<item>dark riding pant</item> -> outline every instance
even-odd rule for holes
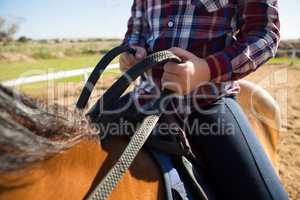
[[[204,160],[213,185],[218,193],[218,199],[231,200],[287,200],[288,198],[286,193],[266,154],[251,127],[245,115],[239,105],[233,97],[224,97],[201,111],[193,112],[188,118],[187,122],[189,130],[189,137],[193,144],[200,153]]]

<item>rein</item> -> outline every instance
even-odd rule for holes
[[[152,114],[145,116],[140,126],[134,134],[121,156],[108,173],[101,181],[87,199],[90,200],[106,200],[119,181],[128,169],[139,152],[147,140],[162,114],[162,108],[165,108],[169,102],[170,98],[167,98],[174,93],[166,89],[162,91],[162,92],[160,97],[154,101],[154,103],[150,106],[149,110],[154,111]],[[162,65],[168,62],[172,62],[181,63],[181,60],[174,54],[168,51],[161,51],[148,56],[142,61],[132,67],[124,74],[110,87],[90,110],[86,115],[90,123],[101,123],[101,112],[100,105],[104,110],[109,108],[116,103],[124,92],[129,86],[134,81],[146,71],[157,65]],[[96,83],[110,62],[116,57],[122,53],[127,52],[134,54],[136,51],[128,46],[119,46],[107,53],[96,66],[85,85],[76,105],[77,109],[84,109],[87,103]]]

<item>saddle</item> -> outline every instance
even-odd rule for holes
[[[164,181],[164,185],[166,193],[165,194],[167,200],[191,200],[196,199],[211,200],[215,199],[214,194],[211,189],[204,173],[205,170],[200,160],[198,160],[194,154],[187,138],[186,133],[181,127],[181,123],[175,114],[163,114],[160,118],[156,126],[152,131],[143,148],[150,154],[159,167]],[[130,106],[122,113],[117,113],[118,117],[112,117],[112,115],[103,115],[101,119],[105,119],[100,123],[105,123],[104,126],[108,126],[112,123],[131,123],[135,124],[140,122],[141,118],[136,116],[141,115],[134,106]],[[131,92],[119,98],[121,99],[110,109],[115,110],[123,105],[125,101],[131,97]],[[100,137],[102,145],[104,145],[109,142],[111,137],[114,137],[114,134],[109,134],[104,137]],[[160,129],[160,124],[172,124],[167,132],[165,131],[162,133]],[[117,129],[122,133],[120,135],[132,136],[135,131],[131,131],[129,135],[125,130]],[[115,119],[118,121],[113,121],[108,119]]]
[[[103,112],[123,107],[125,104],[123,100],[129,97],[131,93],[121,96],[129,85],[146,71],[157,65],[163,64],[167,62],[174,62],[181,63],[180,59],[169,51],[161,51],[153,54],[131,68],[113,84],[87,113],[86,116],[90,124],[94,127],[107,127],[110,123],[115,123],[122,119],[138,126],[129,136],[131,139],[123,154],[117,162],[87,199],[106,199],[122,176],[129,167],[137,154],[142,147],[147,149],[159,165],[164,177],[166,190],[167,192],[166,197],[168,200],[179,199],[201,199],[206,200],[211,199],[215,199],[204,176],[201,172],[201,165],[194,155],[188,141],[185,133],[180,126],[180,124],[174,116],[163,113],[163,108],[169,108],[173,92],[168,90],[162,91],[161,96],[157,99],[150,100],[143,105],[145,112],[138,111],[133,105],[120,112]],[[100,61],[91,74],[80,96],[76,105],[77,109],[84,109],[96,83],[105,69],[113,59],[123,52],[127,52],[135,54],[135,50],[127,46],[119,46],[108,52]],[[161,122],[177,124],[171,134],[166,136],[161,134],[156,128]],[[108,137],[102,138],[102,142],[108,142],[110,135]]]

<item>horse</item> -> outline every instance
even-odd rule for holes
[[[21,165],[10,167],[8,164],[7,169],[0,169],[0,200],[31,199],[29,200],[50,199],[80,200],[87,197],[108,171],[126,146],[127,142],[125,138],[117,137],[112,139],[105,146],[100,143],[98,137],[92,136],[83,136],[55,141],[49,139],[35,134],[27,134],[26,136],[36,148],[23,156]],[[280,113],[279,108],[274,99],[262,88],[250,82],[242,80],[240,81],[241,91],[237,98],[252,125],[253,129],[266,152],[275,170],[278,172],[278,157],[277,153],[280,119]],[[158,167],[146,151],[142,150],[138,155],[129,169],[113,191],[109,198],[111,200],[143,199],[144,200],[164,199],[164,187],[163,180]],[[11,156],[4,155],[8,159],[14,159],[14,155],[22,155],[21,151],[13,148],[4,152],[11,152]],[[15,145],[22,145],[22,141],[16,141],[15,138],[11,138]],[[3,157],[1,147],[1,138],[4,134],[0,134],[0,158]],[[38,159],[31,159],[38,154]]]

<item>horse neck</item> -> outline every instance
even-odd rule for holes
[[[80,142],[68,150],[49,159],[41,162],[31,167],[4,175],[0,175],[0,199],[10,200],[21,199],[25,197],[32,200],[51,199],[81,200],[89,193],[108,171],[116,161],[127,144],[126,140],[120,138],[111,140],[103,149],[97,140],[91,140],[85,139]],[[151,200],[158,199],[163,199],[164,195],[163,184],[158,168],[148,154],[142,151],[135,160],[131,169],[127,172],[110,197],[111,200],[134,199],[147,199]]]
[[[37,199],[45,199],[45,197],[59,197],[62,199],[82,199],[87,193],[91,187],[92,183],[100,168],[107,154],[101,147],[98,141],[91,139],[84,139],[69,149],[46,160],[40,162],[21,170],[0,174],[0,199],[12,200],[15,199],[23,199],[23,197],[34,200]]]

